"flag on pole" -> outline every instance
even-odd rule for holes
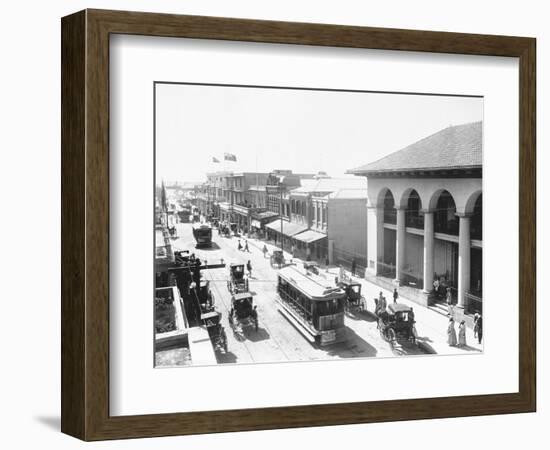
[[[236,162],[237,160],[236,155],[229,153],[224,153],[224,160],[231,161],[232,161]]]
[[[220,163],[220,159],[219,161],[216,157],[212,157],[212,162],[215,163]]]

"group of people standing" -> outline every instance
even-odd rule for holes
[[[467,346],[466,337],[466,327],[465,320],[461,320],[459,324],[458,331],[458,338],[455,328],[455,321],[452,315],[449,319],[448,327],[447,331],[448,339],[447,341],[449,346],[463,347]],[[478,341],[479,344],[481,344],[483,335],[482,318],[479,313],[475,313],[474,318],[474,336]]]

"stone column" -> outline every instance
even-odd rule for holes
[[[471,260],[470,254],[471,249],[470,232],[470,217],[465,215],[459,215],[459,246],[458,273],[458,306],[463,308],[465,305],[465,294],[469,292],[470,286],[470,280]]]
[[[379,272],[378,262],[383,260],[384,254],[384,239],[383,216],[383,208],[376,206],[367,206],[367,252],[368,256],[367,267],[367,272],[372,275],[377,275]]]
[[[333,239],[329,239],[328,242],[328,255],[329,263],[331,266],[334,262],[334,241]]]
[[[430,293],[433,287],[434,261],[434,213],[426,211],[424,214],[424,238],[423,261],[423,292]]]
[[[406,237],[405,222],[405,216],[406,208],[397,208],[397,219],[396,242],[396,281],[400,283],[403,281],[403,272],[405,265],[405,241]]]

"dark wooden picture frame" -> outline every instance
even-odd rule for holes
[[[145,437],[345,424],[525,412],[536,411],[536,142],[535,106],[536,40],[531,38],[343,26],[98,10],[86,10],[62,18],[62,346],[62,432],[87,440]],[[254,409],[114,417],[109,415],[109,38],[110,34],[122,34],[257,42],[510,57],[519,58],[519,245],[519,393],[281,407]]]

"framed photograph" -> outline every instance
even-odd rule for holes
[[[87,10],[62,18],[62,432],[87,440],[129,438],[526,412],[536,409],[536,214],[535,39],[530,38],[97,10]]]

